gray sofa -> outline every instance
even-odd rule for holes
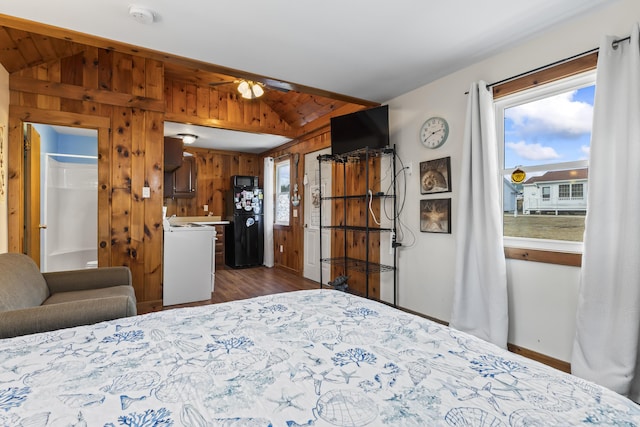
[[[109,267],[46,273],[41,273],[33,260],[26,255],[15,253],[2,253],[0,257],[0,338],[5,338],[40,332],[96,323],[107,320],[136,315],[136,300],[129,267]]]

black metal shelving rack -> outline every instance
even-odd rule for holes
[[[344,256],[336,257],[322,257],[322,238],[319,239],[321,263],[343,266],[345,275],[350,271],[365,272],[365,297],[369,299],[369,275],[392,271],[393,277],[393,306],[397,305],[397,258],[395,237],[397,212],[396,185],[396,158],[395,147],[376,149],[366,148],[339,155],[318,155],[319,169],[319,182],[322,182],[322,162],[329,162],[343,166],[343,194],[338,196],[323,196],[321,187],[319,212],[320,220],[320,230],[325,229],[340,230],[344,232]],[[347,194],[347,181],[346,164],[357,162],[363,163],[365,170],[365,179],[368,187],[370,183],[369,178],[370,159],[374,157],[386,157],[391,157],[392,182],[389,187],[390,192],[382,194]],[[370,261],[369,249],[366,249],[365,260],[348,257],[348,241],[347,236],[348,230],[365,233],[365,247],[369,248],[369,237],[371,233],[390,233],[393,261],[391,266]],[[393,213],[389,227],[371,226],[370,221],[370,215],[367,211],[364,226],[346,224],[348,199],[366,200],[370,197],[381,200],[392,199]],[[342,225],[330,224],[322,224],[323,213],[322,215],[323,202],[327,200],[343,200],[343,218]],[[320,267],[320,286],[323,287],[322,269]]]

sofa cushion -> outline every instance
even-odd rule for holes
[[[121,285],[104,288],[64,292],[52,294],[49,298],[44,301],[42,305],[46,305],[63,303],[112,297],[119,296],[125,296],[129,298],[131,307],[130,313],[136,314],[136,300],[133,287],[129,285]]]
[[[17,253],[4,253],[0,255],[0,312],[3,311],[15,310],[39,306],[49,297],[49,291],[46,283],[35,262],[29,257],[23,254]]]

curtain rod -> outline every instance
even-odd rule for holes
[[[599,48],[594,48],[587,51],[565,58],[543,66],[530,70],[508,78],[492,83],[487,85],[487,90],[494,86],[501,84],[544,70],[570,61],[593,53],[599,51]],[[623,38],[614,40],[612,43],[612,46],[615,50],[619,44],[625,41],[630,41],[630,36],[628,36]],[[465,94],[469,94],[468,90]]]
[[[274,158],[275,162],[276,161],[280,160],[286,157],[290,157],[291,155],[291,153],[286,153]]]

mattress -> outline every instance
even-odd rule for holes
[[[185,426],[189,427],[238,426],[511,426],[640,425],[640,406],[614,392],[517,355],[469,335],[376,302],[333,290],[311,290],[279,294],[227,303],[163,311],[81,327],[0,340],[0,426]]]

